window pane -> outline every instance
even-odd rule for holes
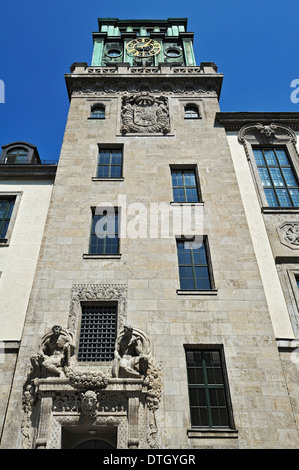
[[[273,185],[277,187],[278,186],[283,186],[285,185],[282,176],[281,172],[279,168],[271,168],[269,169],[273,183]]]
[[[260,176],[262,184],[264,187],[267,186],[272,186],[272,185],[269,174],[267,168],[258,168],[258,169]]]
[[[198,200],[197,189],[195,188],[187,188],[186,191],[186,201],[189,202],[197,202]]]
[[[287,186],[297,186],[297,182],[294,176],[293,172],[291,168],[282,168],[282,172],[284,176]]]
[[[258,165],[265,165],[265,161],[264,159],[262,150],[256,149],[254,149],[253,151],[255,158],[257,166]]]
[[[174,198],[174,202],[183,202],[185,201],[185,197],[184,190],[183,188],[179,189],[178,188],[174,188],[173,192]]]
[[[295,207],[299,207],[299,189],[291,189],[289,190],[292,201]]]
[[[264,157],[265,155],[266,162],[269,166],[272,165],[278,165],[278,163],[275,154],[274,150],[264,150]]]
[[[286,153],[283,149],[276,149],[276,155],[280,165],[285,166],[285,165],[289,165],[289,162]]]
[[[277,207],[278,205],[278,204],[274,190],[270,189],[265,189],[265,193],[267,201],[269,205],[269,206],[273,207]]]
[[[276,192],[280,207],[287,207],[291,206],[291,202],[287,191],[286,189],[277,189]]]
[[[186,172],[188,171],[184,172],[184,180],[185,186],[194,186],[196,185],[195,176],[194,172]]]

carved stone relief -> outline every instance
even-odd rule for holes
[[[119,448],[149,448],[158,447],[157,440],[158,429],[155,415],[160,403],[162,392],[161,367],[158,361],[153,357],[150,340],[144,332],[126,324],[119,332],[115,345],[115,359],[110,370],[103,371],[101,367],[89,367],[87,363],[81,368],[71,363],[69,357],[74,353],[74,337],[72,332],[56,325],[43,336],[39,353],[31,358],[31,367],[23,388],[23,403],[24,415],[22,427],[23,448],[59,448],[60,424],[66,425],[79,423],[87,426],[107,424],[118,427],[122,422],[122,435],[124,440],[118,443]],[[103,298],[103,290],[98,286],[90,292],[83,285],[75,287],[73,300],[92,297]],[[110,298],[117,295],[122,298],[124,286],[116,288],[114,287],[104,295]]]
[[[254,123],[243,126],[239,133],[239,141],[244,144],[247,141],[251,143],[256,143],[256,142],[269,144],[271,143],[275,143],[291,141],[295,144],[297,139],[296,135],[292,129],[282,124],[272,123],[268,125],[264,125],[260,123]]]
[[[142,92],[137,94],[128,96],[128,95],[123,96],[122,100],[121,117],[121,131],[123,134],[132,133],[159,133],[166,134],[170,132],[168,100],[165,96],[160,96],[156,97],[146,92]]]
[[[282,244],[291,248],[297,250],[299,249],[299,222],[290,221],[285,221],[277,228],[279,237]]]
[[[80,304],[83,302],[117,301],[118,307],[117,318],[118,316],[118,330],[124,326],[126,319],[126,312],[127,304],[126,300],[127,294],[127,286],[122,284],[79,284],[73,286],[69,316],[68,328],[73,331],[77,331],[81,310]]]
[[[201,77],[197,80],[193,77],[189,79],[178,77],[174,77],[170,80],[163,78],[151,77],[151,80],[144,79],[140,80],[136,78],[129,80],[116,79],[110,78],[109,80],[93,81],[84,80],[84,82],[73,86],[72,91],[72,96],[91,95],[101,95],[109,93],[117,94],[146,92],[149,93],[165,93],[169,94],[178,93],[182,93],[190,95],[199,94],[201,95],[216,96],[219,85],[212,79],[208,79]]]

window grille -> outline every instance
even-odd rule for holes
[[[117,305],[107,302],[102,304],[92,305],[82,305],[82,313],[79,344],[78,353],[78,361],[84,362],[107,361],[112,361],[114,357],[115,342],[116,338],[117,318]]]

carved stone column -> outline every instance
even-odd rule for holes
[[[129,426],[128,447],[130,449],[134,449],[138,448],[139,444],[139,427],[138,423],[139,401],[139,396],[132,396],[134,397],[129,397],[128,402],[128,422]]]
[[[40,412],[40,416],[38,434],[36,442],[36,448],[40,448],[45,449],[47,445],[48,434],[49,432],[52,413],[52,395],[53,394],[49,393],[44,396],[41,399]]]

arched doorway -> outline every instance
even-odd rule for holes
[[[74,449],[114,449],[116,448],[107,442],[99,439],[91,439],[83,442],[82,442],[74,447]]]

